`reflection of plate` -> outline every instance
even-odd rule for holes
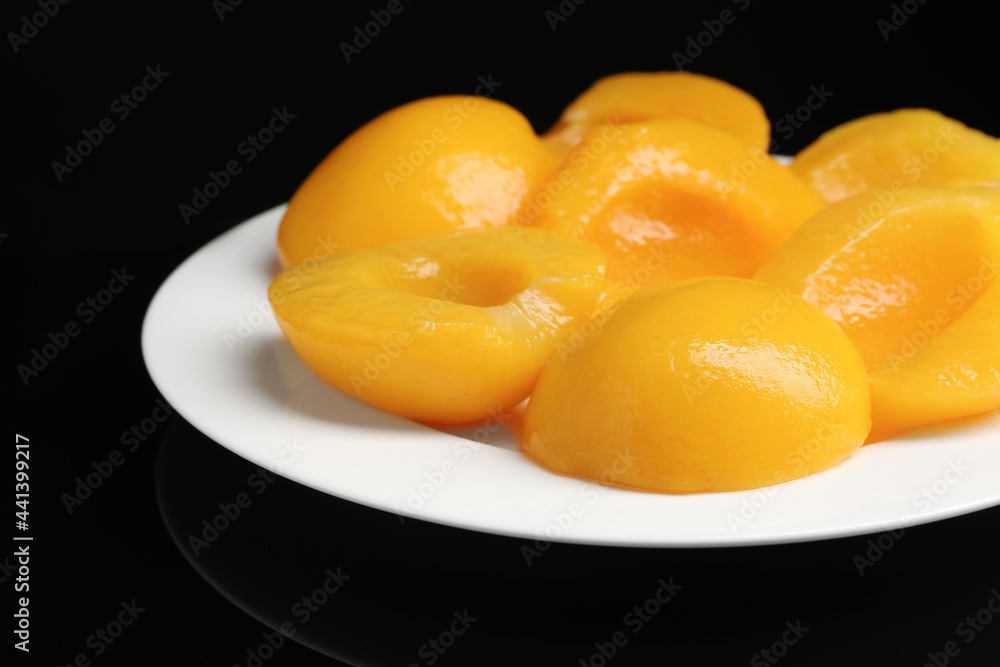
[[[266,289],[276,270],[275,237],[283,206],[251,219],[205,246],[180,266],[161,287],[151,304],[143,326],[142,347],[151,377],[170,403],[207,436],[247,459],[311,487],[362,504],[439,523],[501,534],[564,542],[641,546],[713,546],[794,542],[873,532],[941,519],[1000,504],[1000,414],[955,429],[938,430],[865,447],[839,467],[813,477],[755,491],[685,496],[667,496],[600,487],[543,471],[516,452],[506,431],[478,431],[485,445],[465,437],[442,433],[379,412],[325,386],[289,350],[266,304]]]

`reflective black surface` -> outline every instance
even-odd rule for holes
[[[998,648],[997,635],[985,632],[966,645],[967,630],[955,629],[960,620],[986,607],[999,581],[994,548],[999,509],[896,533],[784,546],[725,549],[623,549],[557,544],[540,551],[533,542],[448,528],[361,507],[280,478],[240,459],[178,419],[168,429],[161,444],[155,475],[156,496],[166,530],[191,567],[216,590],[253,618],[324,654],[360,665],[441,664],[537,665],[602,663],[591,655],[613,654],[615,664],[646,665],[669,659],[720,664],[743,664],[765,649],[789,658],[789,664],[839,665],[863,654],[866,664],[894,664],[900,657],[919,665],[923,646],[933,653],[951,639],[962,644],[964,664],[976,664]],[[762,652],[755,663],[767,664]]]
[[[744,2],[667,4],[656,11],[622,2],[452,3],[402,2],[386,23],[387,2],[343,2],[323,11],[308,3],[211,2],[164,6],[17,0],[1,10],[5,37],[3,189],[8,205],[0,221],[7,384],[8,496],[13,501],[15,434],[30,439],[30,514],[22,532],[8,514],[8,547],[0,556],[9,664],[66,665],[672,665],[1000,665],[1000,615],[988,607],[1000,584],[999,509],[885,535],[784,546],[707,550],[643,550],[554,545],[526,563],[523,541],[447,528],[363,508],[261,473],[164,409],[143,365],[139,341],[143,313],[158,286],[186,256],[238,222],[281,202],[338,141],[378,113],[414,98],[445,93],[474,93],[483,76],[499,83],[493,96],[522,110],[539,131],[548,128],[568,101],[601,75],[628,70],[688,69],[728,80],[758,96],[772,120],[778,151],[793,154],[832,126],[867,113],[908,106],[930,106],[997,137],[1000,131],[995,102],[995,10],[937,2],[873,3],[856,12],[837,6]],[[20,597],[29,597],[30,654],[13,649]],[[285,109],[295,118],[259,150],[246,142]],[[18,570],[14,536],[31,537],[27,575]],[[219,175],[233,159],[242,167],[228,182]],[[807,105],[816,88],[828,91],[822,104]],[[356,33],[383,18],[366,41]],[[225,182],[205,201],[206,184]]]

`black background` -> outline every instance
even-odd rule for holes
[[[660,577],[685,587],[608,664],[748,664],[797,620],[810,629],[778,662],[783,665],[924,665],[951,640],[962,649],[949,665],[996,665],[1000,656],[1000,617],[965,644],[955,626],[984,607],[1000,580],[997,509],[907,530],[862,577],[852,558],[869,550],[869,536],[802,545],[712,550],[629,550],[556,545],[527,568],[518,541],[407,522],[278,480],[198,559],[177,543],[246,485],[255,468],[208,440],[174,414],[70,515],[60,497],[120,445],[121,434],[152,415],[159,395],[142,365],[139,337],[143,315],[157,287],[182,260],[220,232],[282,201],[336,143],[376,114],[412,99],[443,93],[474,93],[480,75],[501,83],[494,97],[519,108],[540,132],[554,122],[563,106],[599,76],[621,71],[675,69],[674,57],[728,7],[737,15],[686,68],[730,81],[758,97],[774,122],[806,102],[812,86],[824,86],[832,97],[791,135],[776,134],[781,152],[795,153],[828,128],[863,114],[909,106],[931,107],[998,137],[995,17],[943,0],[903,3],[912,15],[886,38],[877,22],[891,19],[892,3],[869,3],[863,12],[824,4],[665,3],[656,11],[626,2],[561,3],[567,20],[549,23],[560,3],[410,3],[347,63],[340,47],[387,2],[341,2],[320,12],[312,2],[244,2],[223,13],[211,1],[176,5],[66,3],[16,51],[4,39],[4,192],[8,207],[0,226],[9,398],[3,402],[9,440],[18,432],[31,440],[31,655],[15,652],[16,664],[69,664],[82,652],[96,665],[245,665],[270,627],[290,619],[293,602],[322,585],[327,567],[352,577],[294,637],[283,644],[263,665],[339,665],[322,650],[354,665],[429,664],[419,647],[448,627],[453,612],[468,609],[477,620],[435,664],[579,665],[622,628],[624,614],[656,593]],[[284,107],[296,118],[199,214],[186,223],[177,208],[237,154],[237,146]],[[25,385],[17,369],[72,319],[83,331]],[[60,182],[51,166],[107,116],[116,128]],[[112,101],[142,81],[147,65],[170,73],[125,120],[114,114]],[[136,276],[92,322],[84,323],[76,306],[105,287],[114,269]],[[100,656],[88,638],[134,599],[143,612]],[[40,11],[37,2],[6,2],[1,23],[4,33],[23,31],[22,18]],[[0,572],[11,610],[15,574]]]

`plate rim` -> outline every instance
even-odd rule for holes
[[[337,492],[303,469],[304,464],[273,472],[282,476],[338,498],[405,517],[457,528],[529,540],[633,548],[714,548],[771,545],[824,540],[883,532],[901,527],[916,526],[967,514],[1000,505],[1000,488],[991,496],[932,511],[859,522],[847,527],[830,526],[767,534],[739,533],[686,534],[670,537],[626,539],[620,536],[580,535],[573,532],[550,535],[537,530],[538,526],[514,528],[504,525],[487,525],[456,516],[452,508],[409,513],[401,513],[398,501],[374,499],[363,494]],[[153,349],[155,336],[151,328],[172,291],[200,260],[256,226],[276,226],[288,203],[283,203],[265,210],[224,231],[197,249],[175,267],[157,289],[146,309],[140,334],[143,360],[151,379],[163,396],[185,419],[219,445],[255,464],[263,466],[268,463],[248,455],[246,448],[232,442],[231,437],[195,411],[188,408],[172,382],[164,380],[158,361],[150,362],[159,353]],[[775,489],[781,490],[796,482],[809,482],[815,476],[763,489],[679,497],[730,496],[736,498]],[[645,492],[609,489],[613,493],[659,497]],[[880,443],[876,446],[901,442],[904,438]],[[437,433],[427,427],[415,425],[432,433]],[[573,480],[577,484],[586,484],[585,480]],[[563,476],[545,472],[556,479]],[[926,437],[918,432],[916,440]],[[452,439],[458,436],[442,433]]]

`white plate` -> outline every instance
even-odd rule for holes
[[[816,476],[756,491],[680,496],[657,495],[602,487],[547,472],[522,457],[505,429],[477,434],[488,443],[443,433],[379,412],[326,386],[305,367],[287,345],[266,302],[266,289],[277,270],[275,240],[283,205],[249,220],[212,241],[183,263],[159,289],[146,315],[142,335],[143,352],[150,375],[167,400],[196,428],[242,457],[320,491],[386,511],[468,529],[539,540],[539,549],[549,541],[628,546],[689,547],[786,543],[877,532],[952,517],[1000,503],[1000,414],[956,428],[927,432],[863,448],[842,465]]]

